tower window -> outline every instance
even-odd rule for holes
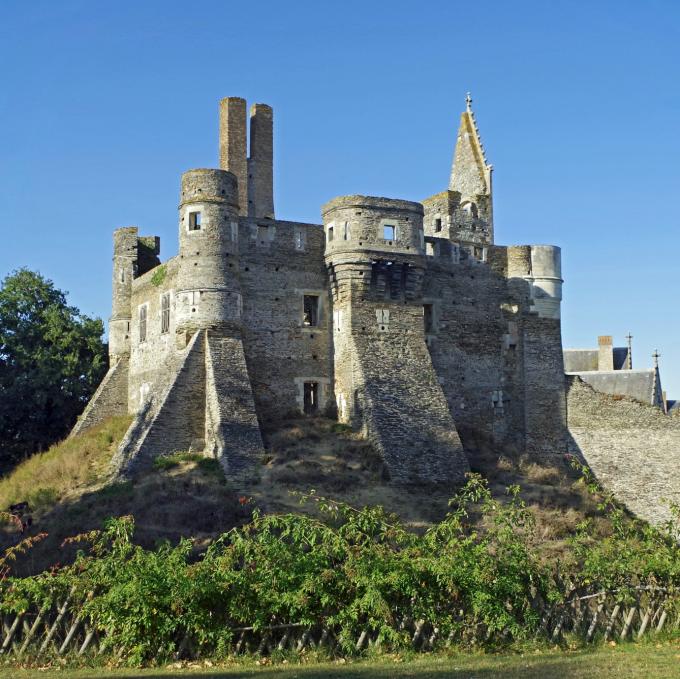
[[[435,248],[433,243],[429,242],[428,241],[425,245],[426,253],[427,256],[435,256]]]
[[[442,228],[442,222],[441,218],[436,218],[435,221],[435,232],[441,232]]]
[[[295,229],[295,246],[297,250],[304,250],[305,244],[304,231],[301,229]]]
[[[161,333],[163,334],[169,332],[170,322],[170,293],[164,293],[161,297]]]
[[[477,219],[478,215],[478,210],[477,206],[474,202],[470,201],[466,201],[460,206],[471,218]]]
[[[330,242],[333,241],[333,236],[334,228],[332,224],[330,227],[329,225],[327,232],[328,236],[327,240]]]
[[[319,301],[320,299],[318,295],[303,295],[303,325],[307,327],[313,327],[318,326],[319,316]]]
[[[201,225],[202,221],[201,216],[201,212],[189,212],[189,231],[196,231],[201,229]]]
[[[303,405],[304,413],[309,414],[314,414],[318,412],[319,408],[319,382],[304,382],[303,389],[304,389],[303,396]]]
[[[394,241],[395,239],[396,228],[395,225],[387,224],[383,224],[383,240]]]
[[[350,226],[348,221],[345,221],[344,226],[343,238],[346,241],[350,240]]]
[[[139,307],[139,342],[141,343],[146,341],[147,329],[147,306],[148,305],[144,304]]]

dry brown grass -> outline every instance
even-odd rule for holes
[[[128,415],[109,419],[100,425],[74,438],[65,440],[51,447],[43,453],[36,454],[23,462],[0,481],[0,508],[6,508],[15,503],[27,501],[33,510],[43,511],[71,494],[81,491],[103,481],[107,475],[110,461],[115,448],[129,426],[131,419]]]

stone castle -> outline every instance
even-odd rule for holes
[[[263,453],[261,425],[294,411],[327,413],[365,433],[382,457],[390,479],[397,483],[458,482],[468,469],[466,453],[484,441],[541,456],[566,451],[566,407],[560,323],[561,286],[560,248],[547,245],[502,246],[494,243],[492,168],[487,162],[469,97],[461,117],[448,187],[420,202],[356,195],[336,197],[321,208],[323,225],[277,220],[273,200],[273,111],[264,103],[250,107],[248,141],[245,100],[231,97],[220,101],[219,169],[194,169],[183,173],[179,199],[179,254],[161,265],[159,238],[139,235],[136,226],[114,231],[113,305],[109,334],[110,370],[77,424],[77,432],[116,412],[136,415],[115,459],[116,472],[128,476],[158,455],[191,449],[219,459],[228,475],[240,479]]]

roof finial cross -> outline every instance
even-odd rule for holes
[[[626,336],[627,344],[626,367],[628,370],[632,370],[632,341],[633,337],[630,331]]]
[[[660,356],[658,349],[655,349],[654,354],[653,352],[652,359],[653,357],[655,367],[658,368],[658,360]]]
[[[466,108],[468,112],[471,112],[472,97],[470,92],[467,92],[466,97]]]

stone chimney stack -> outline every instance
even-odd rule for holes
[[[273,111],[271,107],[265,104],[252,104],[250,111],[250,156],[248,162],[248,173],[249,177],[248,190],[248,217],[253,218],[274,218],[273,189]]]
[[[225,97],[220,102],[220,120],[219,143],[220,169],[228,171],[236,176],[238,188],[239,215],[248,216],[248,171],[247,148],[246,109],[246,100],[238,97]]]
[[[598,371],[610,371],[614,370],[613,349],[613,341],[612,336],[598,336]]]

